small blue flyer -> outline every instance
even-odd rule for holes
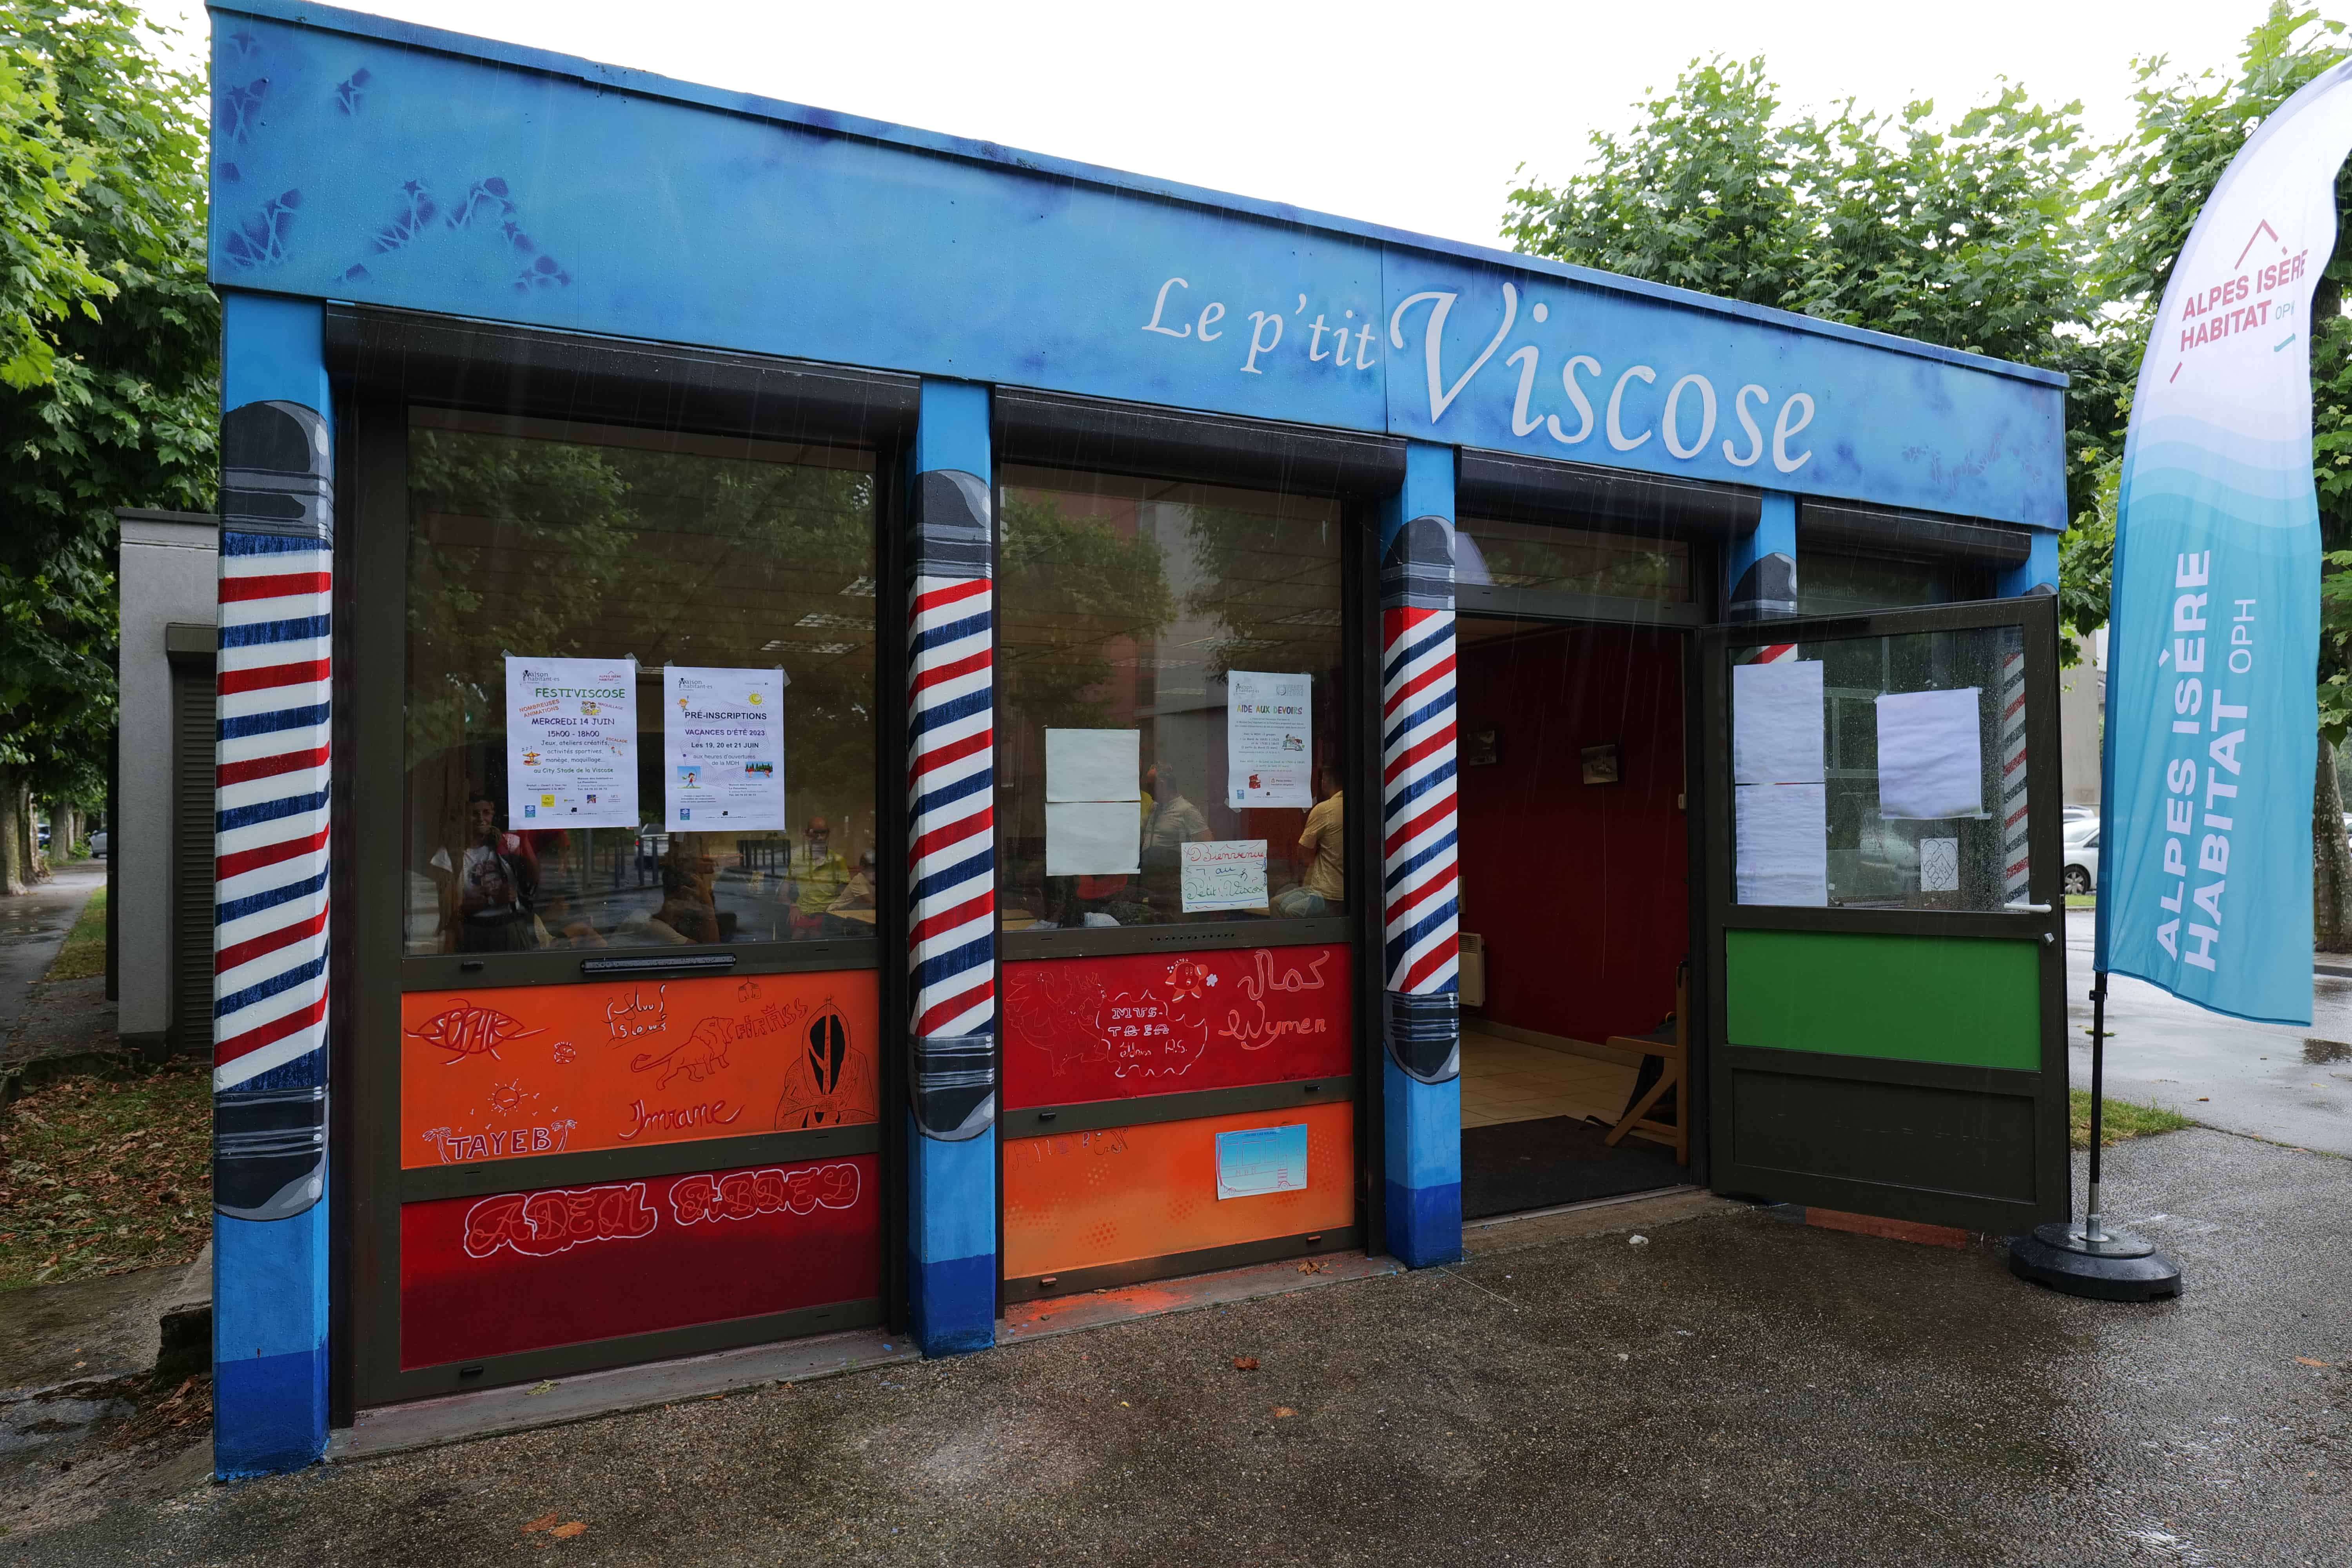
[[[1305,1189],[1307,1184],[1307,1127],[1302,1123],[1223,1132],[1216,1135],[1217,1196],[1219,1200]]]

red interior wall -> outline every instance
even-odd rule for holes
[[[1483,936],[1487,952],[1487,1020],[1586,1041],[1649,1031],[1673,1007],[1675,970],[1688,948],[1687,828],[1676,797],[1684,790],[1682,658],[1679,634],[1629,627],[1573,626],[1459,645],[1460,755],[1470,756],[1479,730],[1499,730],[1498,763],[1459,770],[1462,930]],[[1608,786],[1581,784],[1581,749],[1612,742],[1621,746],[1621,782]]]

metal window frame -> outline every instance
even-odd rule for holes
[[[879,856],[885,884],[875,939],[805,944],[806,952],[766,952],[782,942],[646,952],[647,958],[731,952],[737,973],[874,967],[880,987],[878,1124],[505,1161],[461,1177],[400,1165],[398,996],[404,989],[556,983],[579,978],[579,953],[502,955],[522,963],[480,963],[455,954],[410,959],[402,952],[404,835],[359,828],[404,820],[409,409],[417,405],[511,417],[785,442],[861,446],[874,453],[877,602],[876,799],[878,831],[903,835],[904,737],[889,721],[903,679],[904,590],[894,576],[904,489],[899,474],[918,405],[913,377],[394,311],[332,305],[327,314],[328,363],[339,427],[335,648],[338,770],[333,788],[336,920],[331,940],[334,1219],[330,1421],[347,1426],[362,1407],[880,1322],[903,1298],[905,1196],[892,1161],[903,1155],[905,969],[881,956],[903,937],[903,858]],[[662,1174],[866,1151],[882,1156],[879,1297],[414,1369],[400,1367],[399,1210],[404,1200],[558,1184],[592,1175]]]

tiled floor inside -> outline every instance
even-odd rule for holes
[[[1612,1122],[1622,1114],[1631,1096],[1636,1068],[1504,1037],[1481,1030],[1474,1018],[1465,1017],[1462,1035],[1461,1079],[1463,1126],[1471,1127],[1559,1116],[1577,1118],[1598,1115]]]

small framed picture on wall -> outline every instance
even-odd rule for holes
[[[1588,785],[1618,784],[1621,780],[1621,759],[1619,743],[1612,742],[1581,748],[1581,782]]]

